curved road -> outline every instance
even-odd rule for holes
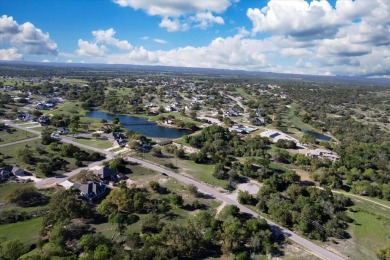
[[[259,218],[259,214],[239,203],[235,200],[233,200],[226,195],[207,185],[200,182],[166,169],[157,165],[128,156],[129,157],[124,158],[128,161],[140,164],[144,167],[166,174],[166,175],[176,179],[181,182],[187,184],[192,184],[202,191],[213,196],[217,199],[228,204],[237,206],[241,211]],[[329,251],[300,236],[293,232],[267,219],[266,220],[274,233],[281,233],[293,241],[299,244],[314,255],[323,259],[336,260],[342,260],[344,258]],[[82,167],[57,178],[50,178],[44,179],[36,183],[36,187],[43,187],[57,182],[61,182],[73,176],[82,170]],[[104,160],[109,160],[113,158],[113,153],[100,149],[81,144],[73,141],[68,137],[62,139],[63,142],[73,144],[73,145],[105,154],[107,158]],[[40,131],[35,130],[16,125],[8,121],[8,125],[40,135]],[[96,162],[89,165],[89,167],[100,164],[102,161]]]
[[[254,211],[248,208],[234,200],[228,197],[227,194],[222,193],[211,187],[198,181],[196,181],[187,177],[166,169],[157,165],[131,157],[126,157],[125,159],[130,162],[138,163],[144,167],[163,173],[170,177],[174,178],[179,181],[186,184],[192,184],[196,186],[200,190],[227,204],[234,205],[238,207],[241,211],[249,214],[255,217],[261,216]],[[341,260],[345,258],[343,258],[321,247],[306,239],[287,229],[282,227],[275,223],[267,219],[266,220],[271,228],[273,232],[285,234],[284,235],[288,238],[304,247],[313,254],[323,259],[337,260]]]

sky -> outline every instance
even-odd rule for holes
[[[0,0],[0,60],[18,60],[42,62],[93,63],[116,64],[157,65],[248,70],[255,71],[323,75],[340,75],[390,78],[390,0]]]

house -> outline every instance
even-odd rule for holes
[[[92,173],[96,175],[102,180],[108,180],[110,179],[117,174],[117,171],[114,169],[109,168],[105,166],[97,166],[90,168],[90,171],[92,171]]]
[[[96,199],[106,194],[107,193],[107,189],[105,184],[101,182],[87,182],[89,183],[80,185],[79,189],[80,191],[80,195],[84,198],[88,200],[91,202]]]
[[[81,186],[67,180],[63,181],[63,182],[56,184],[63,187],[67,190],[72,188],[76,188],[79,189],[80,187]]]
[[[69,134],[69,129],[63,127],[59,127],[58,129],[57,127],[57,133],[61,135],[64,135]]]
[[[12,166],[7,166],[0,169],[0,181],[3,180],[7,180],[9,177],[14,176],[20,176],[24,175],[24,170],[14,165]]]
[[[171,112],[175,111],[177,110],[173,107],[169,105],[164,108],[166,110],[164,111]]]
[[[263,117],[255,117],[254,122],[255,125],[260,126],[265,124],[265,118]]]
[[[114,140],[118,145],[122,147],[126,145],[127,144],[126,135],[122,134],[124,133],[117,132],[113,132],[112,135]]]
[[[50,118],[47,116],[40,116],[38,119],[38,124],[39,122],[42,126],[46,125],[49,125],[50,123]]]
[[[327,159],[333,162],[334,162],[340,159],[340,156],[336,153],[330,150],[324,149],[316,149],[312,150],[309,150],[306,154],[306,156],[314,158],[320,158]]]

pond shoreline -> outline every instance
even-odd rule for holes
[[[96,110],[91,110],[84,116],[88,118],[103,119],[110,121],[112,121],[114,117],[118,117],[121,123],[125,129],[130,130],[144,134],[146,136],[154,138],[175,139],[194,132],[187,129],[180,128],[173,126],[169,126],[165,124],[158,122],[151,121],[144,117],[139,116],[130,114],[114,114],[104,111],[94,109]]]

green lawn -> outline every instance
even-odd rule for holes
[[[354,224],[350,225],[349,231],[352,236],[352,240],[353,242],[350,251],[351,259],[375,259],[375,253],[374,253],[376,249],[385,245],[390,245],[389,236],[390,238],[390,219],[365,211],[358,207],[353,207],[359,211],[355,212],[350,212],[348,215],[354,220]]]
[[[64,102],[64,103],[59,105],[56,109],[48,111],[46,110],[41,111],[46,114],[54,115],[59,114],[68,114],[72,116],[73,115],[85,116],[85,115],[87,112],[87,110],[83,109],[81,105],[82,104],[81,102],[69,101]]]
[[[0,237],[4,237],[8,240],[15,239],[19,239],[23,244],[30,245],[36,242],[39,238],[39,233],[42,226],[42,222],[43,218],[42,217],[20,222],[9,224],[0,225]]]
[[[6,131],[0,131],[0,145],[14,142],[31,138],[36,137],[38,136],[34,134],[23,130],[21,130],[14,128],[9,128],[13,130],[11,131],[13,132],[9,133]]]
[[[101,140],[93,138],[85,138],[81,139],[75,139],[73,140],[79,143],[94,147],[98,148],[103,149],[111,148],[113,146],[113,142],[109,140]]]

